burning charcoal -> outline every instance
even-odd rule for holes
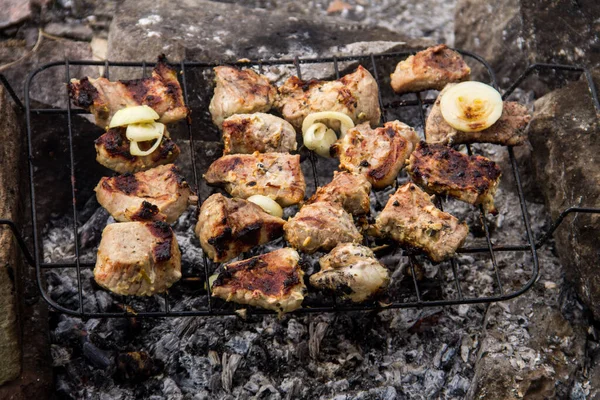
[[[422,333],[430,329],[434,326],[438,324],[440,320],[443,316],[443,311],[439,311],[432,314],[427,315],[417,320],[408,330],[409,333]]]
[[[79,230],[80,240],[80,246],[84,249],[96,246],[100,241],[103,229],[106,225],[110,215],[103,207],[98,207],[97,209]]]
[[[67,347],[57,346],[59,345],[51,344],[51,351],[52,363],[53,367],[63,366],[70,362],[72,354],[72,349]]]
[[[87,360],[92,364],[98,368],[103,369],[108,369],[113,363],[111,355],[107,352],[100,349],[93,344],[89,340],[85,340],[83,347],[83,353]]]
[[[117,373],[116,378],[130,382],[141,382],[156,374],[160,373],[164,367],[164,363],[160,360],[155,360],[149,356],[148,352],[143,351],[139,352],[132,352],[122,353],[117,356]]]
[[[309,329],[309,333],[310,337],[309,342],[309,350],[311,358],[317,359],[318,355],[320,351],[320,344],[326,333],[329,325],[327,322],[321,322],[317,323],[311,322]]]
[[[226,353],[223,353],[222,361],[223,369],[221,376],[221,382],[223,389],[227,392],[231,392],[233,379],[235,372],[242,360],[242,356],[238,354],[234,354],[230,355]]]

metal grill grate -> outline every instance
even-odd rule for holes
[[[127,305],[131,300],[121,296],[115,296],[123,311],[111,312],[90,312],[85,310],[82,271],[93,267],[95,263],[81,260],[78,232],[78,205],[83,200],[78,198],[77,175],[86,171],[75,171],[75,156],[73,144],[73,116],[88,113],[84,110],[71,108],[65,84],[66,108],[33,108],[30,96],[31,84],[42,71],[63,67],[65,83],[71,80],[71,66],[95,66],[104,67],[104,75],[110,79],[110,68],[119,67],[142,70],[143,76],[154,63],[138,62],[99,62],[66,60],[45,65],[29,75],[25,90],[25,102],[27,126],[34,248],[33,260],[36,268],[39,288],[45,301],[59,312],[84,317],[121,317],[131,315],[145,317],[230,315],[235,313],[239,306],[211,298],[202,287],[203,283],[216,267],[204,255],[203,264],[192,267],[192,273],[184,275],[182,281],[194,282],[199,287],[194,294],[203,298],[198,307],[182,309],[179,299],[172,293],[161,295],[160,308],[152,311]],[[465,283],[461,280],[460,265],[456,256],[441,266],[451,277],[442,285],[454,285],[452,297],[430,291],[417,277],[420,258],[408,253],[408,272],[406,281],[410,285],[399,298],[388,298],[385,304],[374,302],[359,304],[351,304],[325,296],[307,304],[295,313],[326,312],[457,305],[501,301],[516,297],[528,290],[537,279],[539,268],[536,250],[551,234],[569,212],[600,212],[596,209],[573,208],[566,211],[545,235],[536,244],[530,224],[518,167],[512,148],[508,146],[508,153],[519,201],[525,242],[517,244],[495,243],[481,206],[478,217],[485,240],[485,245],[459,248],[458,254],[471,254],[489,258],[493,269],[494,294],[485,296],[466,296],[463,291]],[[43,242],[42,225],[38,220],[39,208],[36,191],[36,180],[40,175],[51,171],[39,171],[33,146],[32,125],[35,118],[53,114],[66,116],[66,129],[68,133],[72,203],[74,262],[43,262],[42,246]],[[333,66],[334,76],[339,77],[341,64],[358,63],[370,71],[383,89],[382,72],[386,65],[394,64],[415,52],[403,52],[391,54],[312,59],[268,60],[238,63],[233,65],[256,68],[261,73],[265,67],[293,67],[297,75],[302,78],[302,67],[311,64],[326,64]],[[74,270],[76,274],[75,283],[77,287],[78,308],[70,308],[51,296],[44,272],[50,270]],[[380,105],[382,109],[382,123],[388,114],[402,110],[416,109],[417,120],[425,135],[425,121],[426,109],[436,100],[425,93],[419,93],[400,96],[384,101],[380,90]],[[526,253],[531,265],[526,269],[527,281],[511,291],[505,290],[497,260],[498,253]],[[600,112],[600,106],[594,86],[588,71],[580,67],[538,64],[530,67],[504,94],[504,98],[509,97],[522,81],[534,72],[545,69],[585,72],[595,106]],[[180,69],[182,86],[186,103],[190,106],[190,89],[186,80],[188,75],[210,70],[219,64],[183,61],[171,66]],[[190,119],[187,126],[194,189],[200,188],[199,173],[194,148],[194,132]],[[490,84],[497,88],[495,76],[489,65],[480,56],[464,51],[459,51],[467,58],[482,64],[487,72]],[[317,172],[319,160],[312,152],[304,162],[310,162],[315,187],[325,182],[319,182]],[[252,309],[251,314],[271,313],[264,310]],[[200,115],[204,110],[192,108],[192,115]],[[437,206],[443,209],[444,203],[439,197]],[[472,153],[471,146],[466,146],[468,153]],[[205,111],[208,104],[203,104]]]

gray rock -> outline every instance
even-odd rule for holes
[[[600,60],[597,19],[600,12],[600,3],[594,0],[586,0],[574,2],[569,0],[502,0],[493,2],[482,0],[458,0],[455,11],[455,47],[477,52],[489,61],[499,77],[511,82],[525,70],[526,66],[536,62],[596,65]],[[480,73],[482,69],[478,68],[473,72]]]
[[[64,37],[81,41],[90,41],[93,35],[93,31],[91,27],[78,23],[68,24],[70,23],[56,23],[54,22],[47,25],[43,30],[47,33],[55,36]]]
[[[0,231],[0,358],[2,362],[0,366],[0,385],[18,377],[21,367],[21,352],[19,340],[19,328],[17,312],[15,277],[19,268],[18,248],[11,232],[7,227],[1,226]],[[0,86],[0,119],[2,123],[0,127],[0,140],[2,144],[0,148],[0,217],[13,220],[17,219],[19,203],[19,176],[17,172],[21,154],[21,131],[17,117],[10,100],[3,86]]]
[[[19,23],[30,18],[31,16],[31,8],[29,0],[4,0],[2,3],[2,9],[3,11],[0,17],[0,29],[3,29],[15,24]]]
[[[600,171],[598,167],[598,154],[600,154],[600,125],[585,81],[580,81],[542,97],[535,104],[536,110],[529,129],[529,137],[532,144],[535,168],[538,181],[545,182],[542,190],[552,217],[556,218],[562,210],[571,206],[600,207]],[[600,275],[596,272],[600,261],[598,236],[600,236],[600,215],[581,214],[575,217],[568,217],[555,233],[557,249],[568,276],[575,285],[581,298],[591,309],[596,319],[600,319]],[[600,82],[600,69],[594,72],[596,87]]]

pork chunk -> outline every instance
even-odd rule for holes
[[[269,114],[259,113],[252,114],[235,114],[225,120],[222,125],[223,129],[224,155],[231,154],[251,154],[255,152],[265,153],[270,152],[276,152],[287,153],[297,149],[296,132],[292,125],[280,118]]]
[[[309,204],[319,202],[327,202],[339,204],[349,213],[356,216],[361,215],[368,214],[370,210],[370,203],[369,194],[371,189],[371,185],[364,175],[353,173],[335,171],[333,180],[327,185],[318,188],[314,195],[306,202]]]

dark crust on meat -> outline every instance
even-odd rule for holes
[[[154,258],[157,262],[161,262],[169,260],[172,256],[171,248],[173,243],[173,233],[170,227],[167,223],[160,221],[156,221],[146,225],[151,234],[161,240],[153,247],[152,251]]]
[[[228,220],[224,218],[221,225],[226,226],[219,235],[210,238],[206,241],[215,249],[218,258],[222,258],[226,256],[232,243],[234,244],[238,242],[243,243],[245,248],[249,249],[259,244],[260,242],[261,232],[264,227],[269,233],[269,239],[273,240],[283,235],[283,225],[274,223],[272,224],[266,224],[262,222],[257,222],[249,225],[234,233],[228,225]]]
[[[96,139],[94,143],[98,146],[102,146],[111,157],[120,157],[130,161],[135,160],[137,156],[130,155],[130,143],[126,136],[126,128],[122,127],[110,128],[105,134]],[[159,161],[168,157],[173,153],[179,154],[179,148],[172,140],[165,135],[157,150],[150,155],[154,161]]]
[[[147,201],[143,201],[140,207],[131,217],[131,221],[150,221],[155,219],[159,212],[159,208],[155,205]]]
[[[83,108],[88,109],[94,102],[98,98],[99,94],[97,89],[90,82],[88,77],[84,77],[77,83],[69,83],[68,85],[69,95],[73,101],[75,105]]]
[[[189,186],[187,182],[185,177],[182,174],[180,170],[176,165],[172,165],[171,170],[172,173],[174,178],[175,178],[177,183],[180,188],[186,188]],[[171,143],[174,145],[173,141]]]
[[[422,186],[424,182],[434,181],[434,183],[458,189],[472,188],[480,195],[486,192],[501,175],[501,169],[492,161],[484,157],[476,155],[470,156],[459,152],[449,147],[439,144],[428,144],[422,141],[412,155],[409,171],[414,180]]]
[[[139,186],[139,182],[135,176],[131,173],[127,173],[122,175],[116,176],[114,179],[114,185],[115,189],[129,195],[137,190]],[[105,181],[103,185],[104,188],[111,191],[116,191]]]
[[[300,283],[300,279],[297,268],[290,272],[288,268],[274,268],[268,269],[268,264],[263,258],[266,254],[231,264],[226,267],[219,275],[213,284],[213,288],[219,286],[228,286],[233,294],[240,289],[252,291],[257,290],[268,296],[277,296],[284,295],[292,291],[294,287]]]

